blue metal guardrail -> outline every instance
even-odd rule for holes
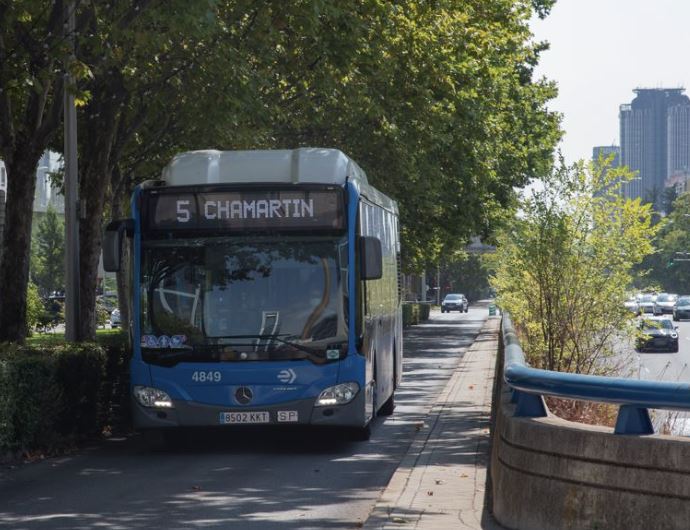
[[[548,414],[542,395],[548,395],[581,400],[611,403],[620,405],[615,428],[615,434],[655,434],[649,415],[649,409],[690,410],[690,383],[648,381],[600,376],[574,374],[531,368],[527,364],[509,315],[503,313],[502,330],[505,349],[504,370],[504,379],[513,390],[513,401],[516,405],[515,416],[528,417],[543,417]]]

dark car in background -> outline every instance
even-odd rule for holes
[[[441,312],[443,313],[453,311],[468,312],[468,301],[464,294],[454,294],[447,294],[441,304]]]
[[[654,302],[654,306],[653,311],[654,315],[672,314],[675,303],[678,297],[676,294],[660,293]]]
[[[676,301],[672,313],[674,322],[685,319],[690,319],[690,296],[680,296]]]
[[[669,318],[664,317],[658,318],[641,318],[639,325],[639,329],[640,333],[636,340],[636,349],[641,352],[646,351],[666,351],[674,353],[678,352],[679,348],[679,342],[677,329]]]

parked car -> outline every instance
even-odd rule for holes
[[[441,304],[441,309],[442,313],[451,311],[468,312],[468,301],[464,294],[447,294]]]
[[[654,306],[656,295],[650,294],[643,294],[638,303],[639,308],[638,311],[639,314],[650,313],[654,314]]]
[[[671,314],[673,313],[673,308],[677,299],[677,294],[659,293],[654,303],[653,311],[654,315]]]
[[[668,351],[674,353],[678,352],[679,348],[679,342],[677,328],[668,317],[650,318],[645,317],[640,320],[639,326],[640,334],[636,340],[636,349],[639,351]]]
[[[637,299],[635,296],[633,296],[625,301],[624,303],[624,307],[628,310],[634,313],[638,313],[639,311],[639,307]]]
[[[111,328],[115,328],[120,327],[121,323],[120,310],[118,309],[114,309],[111,313],[110,320]]]
[[[674,321],[678,321],[682,319],[690,319],[690,296],[680,296],[676,301],[674,306],[672,315]]]

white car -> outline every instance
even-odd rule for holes
[[[447,294],[441,304],[441,313],[449,312],[454,310],[467,313],[468,311],[468,301],[464,294]]]
[[[671,314],[673,313],[673,309],[678,297],[676,294],[660,293],[657,297],[654,303],[653,313],[656,315]]]
[[[639,309],[638,310],[638,314],[649,313],[654,313],[654,306],[656,298],[656,295],[650,294],[644,294],[638,302]]]
[[[110,320],[111,328],[116,328],[120,326],[121,325],[120,310],[118,309],[114,309],[111,313]]]
[[[630,298],[624,302],[624,307],[628,310],[634,313],[638,313],[639,309],[638,301],[636,297],[632,297]]]

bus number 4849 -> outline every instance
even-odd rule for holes
[[[192,381],[201,383],[208,382],[220,382],[222,378],[221,371],[194,371],[192,374]]]

